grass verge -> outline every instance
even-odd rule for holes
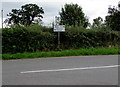
[[[113,55],[120,54],[120,49],[116,48],[91,48],[89,49],[81,49],[71,50],[57,51],[42,52],[29,53],[27,52],[23,53],[9,54],[2,54],[2,58],[3,60],[16,59],[23,59],[38,58],[42,58],[51,57],[55,57],[70,56],[77,56],[92,55]]]

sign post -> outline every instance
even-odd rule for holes
[[[60,19],[60,17],[55,16],[55,21],[54,30],[52,31],[57,32],[58,32],[58,49],[60,46],[60,32],[65,32],[65,25],[59,25]]]
[[[58,48],[60,45],[60,32],[58,32]]]

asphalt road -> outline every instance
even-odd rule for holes
[[[118,85],[118,67],[120,67],[116,65],[118,65],[118,55],[108,55],[106,56],[86,56],[68,57],[55,58],[33,59],[15,60],[6,60],[2,61],[2,68],[3,66],[2,73],[2,84],[5,85]]]

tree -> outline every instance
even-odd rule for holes
[[[87,27],[88,23],[88,19],[86,19],[85,15],[82,10],[83,9],[79,6],[77,5],[79,4],[65,4],[63,9],[62,7],[60,14],[59,12],[61,20],[60,23],[65,25],[72,26],[76,26],[74,25],[80,26]]]
[[[120,4],[118,4],[118,7],[113,6],[115,7],[109,7],[108,10],[108,15],[106,16],[106,20],[105,20],[108,27],[112,28],[112,30],[115,30],[120,31]]]
[[[44,14],[44,12],[42,8],[43,7],[39,7],[35,4],[27,4],[20,7],[22,8],[18,10],[16,9],[12,9],[12,12],[11,12],[7,15],[10,16],[9,21],[9,23],[20,24],[25,25],[29,25],[33,23],[31,22],[33,22],[35,17],[43,18],[44,17],[40,14]]]
[[[98,28],[102,27],[102,25],[103,19],[100,17],[93,19],[93,23],[92,27],[94,28]]]

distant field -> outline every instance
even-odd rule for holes
[[[116,48],[91,48],[89,49],[81,49],[71,50],[57,51],[42,52],[27,53],[29,52],[22,53],[10,54],[3,54],[2,57],[3,60],[16,59],[24,59],[37,58],[41,58],[52,57],[56,57],[71,56],[79,56],[94,55],[113,55],[120,54],[120,49]]]

